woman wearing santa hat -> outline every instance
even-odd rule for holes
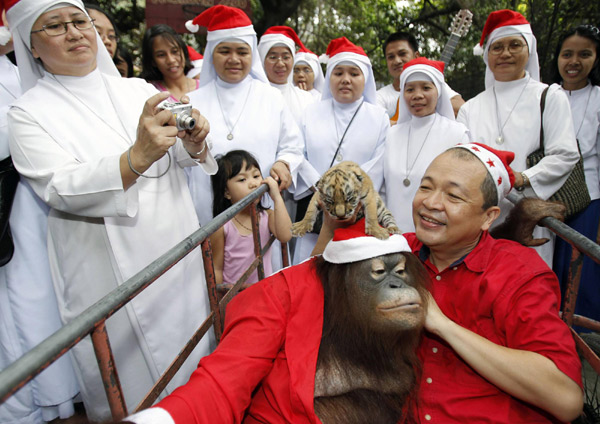
[[[190,31],[197,32],[200,26],[206,26],[208,31],[199,89],[190,94],[191,103],[205,114],[210,123],[214,154],[223,154],[235,149],[247,150],[256,157],[260,165],[263,175],[270,175],[279,181],[281,190],[288,188],[296,177],[298,167],[301,163],[303,143],[299,129],[280,92],[269,84],[258,54],[256,34],[249,18],[241,9],[216,4],[185,24]],[[189,183],[200,223],[204,224],[212,220],[212,206],[206,199],[212,199],[210,179],[203,173],[191,169]]]
[[[387,206],[394,216],[399,227],[404,232],[415,230],[410,205],[419,186],[425,171],[433,159],[448,148],[459,143],[469,141],[467,128],[461,123],[455,121],[452,105],[444,87],[444,63],[420,57],[406,63],[400,78],[401,96],[399,104],[398,123],[390,128],[386,136],[384,162],[384,190]]]
[[[579,158],[568,100],[558,85],[551,85],[547,91],[543,120],[545,156],[538,164],[528,169],[526,164],[527,156],[539,148],[542,123],[540,101],[546,84],[539,82],[539,67],[535,38],[528,22],[520,13],[509,10],[500,10],[491,13],[486,21],[480,42],[474,49],[474,54],[482,54],[486,67],[485,85],[487,89],[461,107],[457,119],[469,128],[472,141],[482,143],[495,148],[513,151],[516,157],[512,165],[515,175],[515,188],[519,196],[547,199],[563,185]],[[545,228],[536,227],[533,235],[537,238],[550,238],[550,242],[535,248],[548,265],[552,265],[554,234]],[[502,213],[498,222],[502,222],[513,204],[505,199],[500,205]]]
[[[299,125],[300,125],[302,115],[307,106],[313,103],[315,100],[312,95],[307,92],[296,87],[292,83],[293,78],[292,74],[294,63],[294,54],[296,50],[296,46],[303,46],[295,31],[291,28],[286,26],[275,26],[266,30],[266,31],[260,39],[258,46],[258,51],[268,79],[272,86],[280,90],[288,107]]]
[[[293,83],[300,88],[311,93],[316,100],[321,100],[321,96],[325,83],[324,77],[318,56],[304,46],[297,51],[294,61]]]
[[[9,141],[12,158],[17,169],[37,194],[50,208],[48,219],[48,248],[51,272],[62,321],[66,323],[119,286],[198,228],[183,166],[200,166],[210,172],[216,171],[216,164],[207,147],[208,122],[196,111],[192,112],[198,123],[191,132],[177,131],[171,112],[156,107],[169,96],[139,79],[121,78],[80,0],[21,0],[8,8],[7,17],[13,34],[23,93],[9,112]],[[209,307],[200,252],[195,251],[178,263],[107,321],[107,328],[127,408],[134,409],[208,315]],[[86,337],[71,350],[87,414],[91,421],[104,421],[111,416],[91,341]],[[168,386],[167,393],[185,381],[200,359],[211,350],[209,339],[202,341]]]
[[[295,192],[295,198],[308,200],[317,181],[328,169],[342,161],[355,161],[371,177],[376,191],[380,189],[383,181],[383,157],[385,137],[389,127],[389,121],[383,109],[376,102],[375,83],[370,61],[363,49],[349,41],[346,37],[331,40],[327,49],[327,69],[322,100],[309,107],[304,114],[301,127],[305,140],[305,160],[300,171],[298,185]],[[310,256],[317,239],[317,233],[309,233],[297,240],[293,262],[298,263]],[[304,213],[299,202],[297,220],[303,219]]]

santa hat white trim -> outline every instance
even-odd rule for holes
[[[356,262],[388,254],[403,252],[412,252],[405,237],[397,234],[392,234],[387,240],[381,240],[372,236],[367,235],[339,241],[331,240],[327,245],[322,255],[325,260],[331,263],[339,264]]]

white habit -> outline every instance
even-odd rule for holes
[[[384,156],[384,189],[386,206],[392,213],[400,229],[404,232],[415,232],[412,216],[412,202],[426,169],[435,157],[456,144],[469,142],[468,129],[463,125],[436,112],[424,117],[412,117],[410,121],[400,122],[394,126],[390,127],[386,138]],[[404,179],[410,180],[410,185],[405,187]]]
[[[48,246],[51,271],[62,320],[65,324],[199,228],[182,166],[197,166],[178,141],[171,149],[172,163],[166,175],[156,179],[140,177],[129,189],[123,191],[119,161],[120,157],[134,142],[139,118],[145,101],[158,91],[144,81],[103,74],[96,70],[83,77],[54,76],[47,74],[17,101],[9,113],[10,148],[16,167],[50,208],[48,223]],[[127,406],[133,409],[208,315],[209,307],[200,250],[196,250],[182,260],[107,321],[107,327]],[[84,401],[89,418],[93,420],[109,420],[110,414],[90,338],[87,337],[72,349]],[[167,394],[186,381],[201,357],[210,353],[211,336],[204,338],[166,389]],[[166,155],[146,170],[145,175],[159,175],[168,168],[168,159]],[[207,172],[215,172],[215,164],[210,156],[205,165]]]
[[[389,120],[383,110],[378,106],[365,101],[362,97],[356,101],[348,104],[342,104],[331,98],[316,103],[306,110],[301,128],[305,139],[305,154],[306,158],[299,173],[296,196],[297,200],[313,193],[308,191],[331,166],[347,160],[356,162],[371,177],[375,190],[379,190],[383,181],[383,156],[385,139],[389,124]],[[317,234],[309,233],[297,240],[294,256],[294,263],[298,263],[309,257],[317,238]],[[337,155],[336,151],[342,137],[359,106],[359,110],[347,131]]]
[[[267,177],[275,161],[282,160],[289,164],[292,176],[295,182],[298,167],[302,161],[302,140],[299,128],[287,107],[280,92],[268,84],[253,78],[250,74],[240,83],[230,84],[216,78],[189,94],[190,102],[208,119],[211,128],[212,150],[213,155],[223,154],[236,149],[246,150],[256,157],[260,165],[263,177]],[[189,176],[190,188],[200,223],[204,225],[212,219],[212,202],[213,198],[210,179],[205,173],[198,169],[190,169]],[[230,132],[234,136],[230,141],[227,136]]]
[[[515,158],[510,167],[517,172],[524,172],[532,185],[521,192],[512,190],[521,196],[547,199],[563,185],[579,158],[568,99],[557,84],[550,86],[546,99],[543,123],[544,131],[545,157],[535,166],[526,170],[526,157],[539,147],[541,118],[540,113],[540,99],[546,84],[533,80],[526,71],[526,76],[516,81],[504,82],[494,81],[491,86],[461,107],[457,119],[468,127],[472,141],[488,145],[499,150],[507,150],[515,153]],[[535,249],[551,267],[554,243],[554,234],[545,228],[536,227],[533,236],[551,238],[549,242]],[[496,223],[503,222],[512,205],[506,198],[501,204],[501,214]],[[494,87],[497,98],[498,110],[494,94]],[[501,132],[503,140],[498,141]]]
[[[291,82],[284,84],[277,84],[271,83],[272,86],[279,89],[284,98],[284,100],[291,113],[295,119],[298,125],[301,125],[302,116],[306,108],[317,101],[316,97],[310,92],[306,91],[294,86]]]

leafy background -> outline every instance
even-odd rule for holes
[[[491,11],[506,8],[521,12],[531,24],[538,43],[542,81],[550,82],[552,72],[554,52],[559,34],[568,28],[581,24],[600,25],[600,1],[544,1],[540,0],[516,1],[463,0],[459,1],[430,1],[360,0],[354,1],[332,0],[251,0],[253,14],[252,19],[258,35],[272,25],[288,25],[294,28],[308,48],[318,54],[323,54],[330,39],[345,36],[365,49],[373,64],[376,79],[380,85],[390,83],[381,46],[389,33],[400,30],[413,32],[420,44],[420,53],[428,58],[437,59],[450,34],[448,29],[456,13],[465,7],[473,13],[473,24],[468,34],[462,38],[445,73],[448,83],[467,100],[483,90],[484,64],[480,57],[473,56],[472,47],[478,42],[487,16]],[[99,5],[113,14],[122,36],[122,42],[139,58],[141,38],[145,29],[144,17],[145,1],[139,0],[130,1],[96,0]],[[205,36],[186,34],[183,38],[201,52],[205,43]]]

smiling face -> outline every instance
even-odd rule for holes
[[[438,98],[438,92],[434,83],[430,81],[410,81],[405,84],[402,93],[407,106],[410,113],[415,116],[420,117],[431,115],[435,112]]]
[[[275,46],[270,49],[267,54],[264,61],[264,68],[268,79],[271,83],[278,84],[286,84],[289,76],[292,71],[293,63],[293,56],[288,48],[284,46]]]
[[[184,74],[185,64],[185,60],[183,52],[176,43],[169,39],[159,35],[152,40],[152,52],[154,64],[162,75],[164,80],[169,80],[173,81],[185,76]]]
[[[93,9],[89,9],[88,12],[91,18],[95,19],[94,24],[95,27],[111,57],[114,57],[117,46],[117,37],[115,29],[109,19],[101,12],[97,10]]]
[[[520,35],[500,38],[492,43],[488,52],[488,65],[496,80],[505,82],[518,80],[525,76],[525,71],[529,56],[528,48],[525,39]],[[492,54],[493,49],[501,46],[505,47],[499,55]],[[522,46],[520,51],[516,53],[511,53],[508,48],[516,48],[518,44]]]
[[[481,185],[487,172],[482,163],[475,157],[471,160],[457,157],[456,153],[449,151],[438,156],[427,169],[413,200],[413,219],[417,238],[430,249],[433,257],[452,256],[456,260],[468,253],[477,245],[482,232],[488,229],[499,213],[499,207],[493,206],[483,211],[484,197],[481,189]]]
[[[88,74],[96,68],[96,58],[97,52],[96,33],[93,27],[85,30],[78,30],[72,24],[68,24],[66,33],[55,37],[48,36],[44,31],[31,34],[31,51],[34,57],[40,59],[48,72],[59,75],[78,76],[83,76]],[[43,25],[48,25],[80,20],[89,19],[82,10],[73,6],[69,6],[53,10],[42,14],[36,21],[32,27],[32,32],[41,29]]]
[[[217,45],[213,53],[213,65],[218,76],[224,81],[232,84],[241,82],[250,72],[252,61],[252,53],[251,48],[248,44],[241,42],[223,42]]]
[[[385,57],[389,74],[395,79],[399,79],[403,69],[404,64],[413,59],[418,57],[418,53],[413,51],[408,41],[404,40],[399,40],[397,41],[392,41],[386,46]]]
[[[359,99],[362,95],[365,87],[365,78],[360,68],[354,65],[337,65],[333,70],[330,77],[330,88],[333,98],[340,103],[352,103]]]
[[[598,60],[598,53],[594,42],[587,38],[575,34],[565,40],[562,45],[558,59],[558,69],[563,81],[563,87],[567,90],[575,90],[583,88],[587,85],[588,75]]]

